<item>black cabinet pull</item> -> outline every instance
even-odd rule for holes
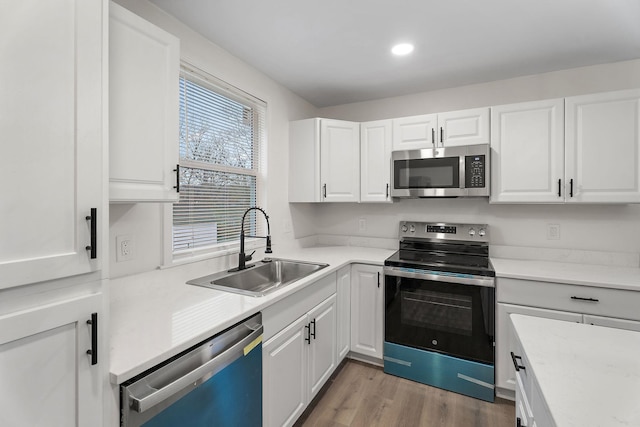
[[[521,419],[518,416],[516,422],[516,427],[525,427],[527,426],[523,426],[522,423]]]
[[[588,298],[573,296],[571,296],[571,299],[574,300],[584,301],[593,302],[599,302],[599,300],[594,298]]]
[[[97,259],[97,208],[91,208],[90,215],[85,217],[86,221],[90,221],[90,245],[85,247],[86,251],[90,251],[90,259]]]
[[[573,179],[570,179],[570,197],[573,197]]]
[[[436,129],[432,128],[432,145],[436,146],[435,145],[436,143],[435,136],[435,130]]]
[[[309,323],[313,325],[313,332],[310,331],[310,337],[314,337],[312,338],[316,339],[316,320],[315,318]]]
[[[516,371],[525,370],[525,366],[519,364],[518,361],[518,360],[522,360],[521,356],[517,356],[513,353],[515,352],[511,352],[511,357]]]
[[[389,183],[387,183],[386,186],[386,198],[389,198]]]
[[[558,179],[558,197],[561,197],[561,179]]]
[[[87,320],[87,324],[91,326],[91,349],[87,350],[87,354],[91,356],[91,365],[96,365],[98,362],[98,313],[91,313],[91,319]]]
[[[377,285],[379,289],[380,287],[380,272],[378,272],[377,275]]]
[[[328,197],[326,195],[326,190],[327,184],[325,184],[327,183],[323,184],[323,196],[324,198]]]
[[[180,166],[181,165],[177,164],[175,169],[172,171],[176,172],[176,185],[172,188],[176,189],[176,192],[179,193],[180,191]]]
[[[310,323],[306,325],[305,324],[306,333],[307,331],[307,335],[305,338],[305,342],[306,340],[307,344],[311,344],[311,340]]]
[[[443,145],[443,139],[444,141],[443,134],[443,127],[440,127],[440,141]]]

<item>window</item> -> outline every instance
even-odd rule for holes
[[[242,216],[248,207],[259,205],[260,185],[260,154],[263,143],[265,104],[234,88],[229,87],[202,73],[183,67],[180,78],[180,131],[179,140],[180,162],[180,201],[173,205],[172,236],[172,248],[173,258],[222,249],[239,240]],[[245,219],[245,232],[250,235],[262,235],[263,221],[257,221],[253,210]]]

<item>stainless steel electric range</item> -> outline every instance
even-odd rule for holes
[[[451,224],[402,221],[399,226],[399,250],[384,262],[385,292],[384,372],[488,401],[494,401],[495,274],[489,259],[489,233],[487,224]]]

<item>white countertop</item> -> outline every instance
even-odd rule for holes
[[[640,426],[640,332],[629,331],[576,323],[512,314],[511,319],[529,362],[533,374],[557,427],[592,427]]]
[[[185,281],[217,272],[204,269],[204,263],[196,263],[110,280],[110,370],[112,383],[119,384],[202,341],[310,284],[345,265],[357,262],[382,265],[384,260],[392,254],[395,250],[344,246],[334,247],[318,247],[298,250],[294,252],[273,253],[273,257],[325,263],[329,266],[297,282],[263,297],[252,297],[190,285]]]
[[[276,302],[345,265],[356,262],[381,265],[395,250],[346,246],[323,246],[273,254],[274,257],[326,263],[330,266],[306,278],[264,297],[250,297],[186,284],[187,280],[215,273],[205,262],[201,262],[114,279],[110,283],[110,365],[111,381],[118,384],[127,380]],[[626,289],[640,291],[640,269],[634,268],[508,259],[491,257],[497,277],[504,277]]]
[[[640,268],[632,267],[610,266],[600,265],[531,260],[510,259],[490,257],[498,278],[499,277],[532,280],[601,287],[640,291]]]

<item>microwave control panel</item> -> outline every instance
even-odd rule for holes
[[[471,156],[465,156],[465,188],[485,188],[485,155],[473,155]]]

